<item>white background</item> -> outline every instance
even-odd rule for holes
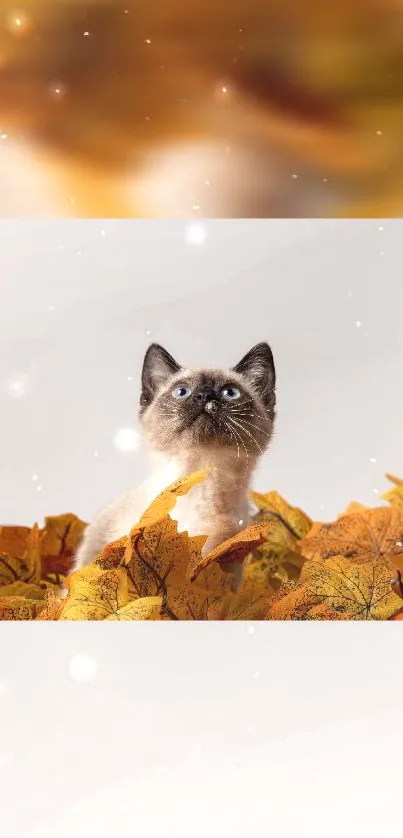
[[[403,474],[403,285],[401,267],[402,221],[213,221],[202,224],[203,244],[189,244],[189,225],[180,221],[47,221],[4,221],[0,223],[0,520],[4,523],[30,524],[48,514],[74,511],[85,519],[128,487],[139,484],[147,473],[147,459],[142,449],[125,453],[113,446],[118,429],[136,427],[140,371],[145,350],[152,339],[161,342],[185,365],[232,365],[255,343],[266,338],[273,347],[278,377],[278,419],[274,441],[255,478],[254,487],[266,491],[275,488],[318,520],[335,517],[353,499],[372,505],[387,487],[384,471]]]
[[[403,687],[401,623],[214,623],[99,623],[1,624],[0,763],[2,826],[8,838],[101,838],[140,834],[146,838],[219,838],[223,836],[274,835],[283,838],[355,838],[359,836],[401,838],[401,792],[402,754],[401,699]]]
[[[272,343],[278,368],[279,419],[275,442],[255,482],[260,489],[276,487],[315,516],[336,514],[351,498],[373,503],[375,487],[382,491],[385,468],[402,473],[402,293],[400,258],[401,222],[211,222],[203,245],[186,245],[186,225],[178,222],[5,222],[0,225],[1,520],[28,523],[49,513],[72,509],[87,518],[97,506],[146,473],[142,451],[123,453],[112,445],[118,429],[134,426],[141,358],[150,339],[162,341],[187,364],[232,364],[253,342],[266,338]],[[0,777],[1,825],[8,838],[104,838],[138,834],[145,838],[243,838],[247,835],[310,838],[355,838],[359,836],[401,838],[402,697],[401,626],[397,623],[246,623],[206,624],[176,623],[2,624],[0,628]]]

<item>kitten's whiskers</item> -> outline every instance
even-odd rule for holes
[[[242,421],[250,426],[255,428],[261,432],[263,434],[269,438],[271,437],[272,433],[265,430],[259,425],[253,423],[244,418],[240,421]],[[237,414],[237,417],[239,421],[239,416],[245,417],[243,416],[246,414]],[[245,415],[249,415],[251,414],[247,414]]]
[[[224,420],[224,427],[228,430],[230,435],[230,439],[234,439],[237,447],[237,454],[238,460],[240,457],[240,451],[238,442],[231,429],[228,423]]]
[[[249,436],[252,441],[257,447],[262,454],[263,454],[263,452],[259,444],[255,438],[248,430],[248,429],[243,426],[242,423],[237,422],[235,419],[232,419],[232,423],[233,422],[239,427]]]
[[[231,418],[228,418],[228,422],[229,422],[236,437],[236,438],[240,440],[241,444],[244,449],[247,459],[248,460],[249,459],[249,455],[241,435],[236,430],[233,424],[234,421],[235,423],[235,420],[231,420]]]
[[[242,481],[242,485],[248,477],[249,479],[249,454],[241,436],[235,429],[232,425],[232,430],[236,441],[238,452],[238,458],[240,454],[239,446],[237,440],[239,439],[244,450],[246,455],[246,461],[245,470],[243,474]],[[228,423],[232,424],[229,418],[228,419]]]

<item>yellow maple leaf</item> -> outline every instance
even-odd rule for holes
[[[45,587],[41,587],[41,586],[24,582],[20,580],[7,585],[0,586],[0,597],[5,597],[9,596],[18,597],[23,597],[34,600],[44,600],[46,591]]]
[[[394,488],[383,494],[381,497],[385,500],[392,506],[396,507],[403,508],[403,480],[388,474],[386,476],[388,480],[394,484]]]
[[[122,607],[106,618],[106,620],[161,620],[165,618],[161,614],[163,602],[162,597],[144,597],[133,601]]]
[[[106,570],[114,569],[120,567],[124,561],[126,548],[129,540],[128,536],[124,536],[110,543],[104,547],[102,551],[98,554],[94,560],[94,564],[101,569]]]
[[[301,552],[306,559],[328,558],[337,555],[341,555],[353,562],[380,562],[388,567],[403,571],[403,509],[378,507],[373,509],[364,509],[358,514],[351,514],[345,515],[330,524],[314,524],[310,532],[300,543]]]
[[[177,523],[168,516],[178,497],[186,493],[198,483],[205,479],[210,470],[207,468],[177,480],[161,493],[149,507],[134,526],[126,540],[123,561],[127,568],[129,593],[130,599],[157,597],[162,598],[161,617],[172,619],[204,619],[212,594],[213,574],[206,575],[202,585],[192,586],[187,576],[187,571],[190,562],[196,563],[201,556],[201,550],[206,540],[206,536],[189,537],[186,532],[178,532]],[[214,577],[214,583],[222,589],[230,584],[229,580],[217,577],[217,572]],[[99,565],[105,561],[105,550],[94,562]],[[113,560],[116,567],[116,555]]]
[[[177,498],[185,494],[197,484],[205,480],[210,470],[209,468],[205,468],[177,480],[165,489],[151,504],[143,514],[137,524],[133,527],[132,532],[137,532],[156,523],[167,516],[174,507],[176,503]]]
[[[59,619],[66,602],[62,597],[60,592],[49,586],[46,590],[45,595],[45,599],[41,606],[42,606],[37,615],[36,620],[42,620],[53,621]]]
[[[207,619],[212,620],[260,620],[265,619],[268,611],[273,591],[268,585],[256,585],[245,579],[241,585],[238,591],[230,591],[219,597],[209,605],[207,613]]]
[[[104,570],[95,564],[91,563],[72,574],[69,578],[69,594],[63,605],[59,620],[103,620],[120,609],[129,602],[128,587],[128,579],[126,569],[122,567],[109,570]]]
[[[260,511],[267,513],[281,521],[284,526],[294,538],[299,539],[307,534],[312,525],[311,519],[300,509],[296,507],[292,507],[277,491],[272,491],[266,494],[250,491],[249,494],[251,500]]]
[[[339,555],[319,561],[308,561],[304,564],[299,583],[289,583],[273,600],[267,618],[272,620],[325,619],[374,620],[387,620],[402,607],[402,600],[392,589],[390,572],[383,562],[377,560],[360,564],[349,560]]]
[[[219,586],[221,591],[226,583],[228,590],[229,580],[224,583],[224,573],[219,581],[217,576],[206,576],[201,585],[192,585],[187,573],[190,560],[197,561],[201,556],[201,548],[205,541],[205,537],[189,537],[186,532],[178,532],[176,522],[167,516],[145,527],[139,532],[136,527],[130,533],[124,559],[132,589],[138,597],[162,597],[161,615],[173,620],[190,620],[204,619],[209,600],[212,594],[212,584]]]
[[[299,551],[298,540],[283,523],[279,518],[274,518],[269,514],[262,512],[256,515],[253,520],[256,523],[267,521],[270,525],[268,529],[264,534],[264,541],[244,561],[244,579],[248,579],[253,583],[263,585],[268,583],[275,591],[281,584],[289,579],[295,579],[299,577],[304,559]]]
[[[35,619],[40,610],[41,604],[39,600],[30,599],[26,597],[18,596],[5,596],[0,598],[0,620],[6,621],[9,620],[15,620],[22,621]]]
[[[95,566],[102,570],[110,570],[119,568],[124,563],[125,553],[129,540],[127,535],[117,540],[106,545],[100,553],[96,557],[93,562],[94,566]]]
[[[197,578],[191,583],[191,591],[198,591],[198,610],[194,615],[193,619],[204,620],[212,619],[209,615],[212,608],[229,594],[232,594],[235,580],[232,570],[227,567],[223,570],[219,563],[211,563],[197,574]],[[189,577],[189,572],[187,572],[187,580]]]

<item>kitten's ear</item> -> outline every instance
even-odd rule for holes
[[[251,384],[265,404],[272,405],[276,381],[275,369],[272,351],[267,343],[263,342],[258,344],[249,351],[234,368],[234,371],[244,376]]]
[[[169,353],[160,345],[153,343],[148,349],[144,359],[142,373],[142,388],[140,404],[144,407],[151,403],[158,389],[165,384],[174,373],[178,372],[181,368]]]

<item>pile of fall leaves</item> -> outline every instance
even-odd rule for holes
[[[186,532],[179,532],[170,514],[178,497],[206,478],[207,469],[176,481],[154,501],[128,535],[108,545],[90,565],[70,574],[72,561],[86,524],[72,514],[46,518],[44,528],[8,526],[0,527],[0,620],[374,620],[403,619],[403,480],[388,476],[394,487],[382,497],[389,504],[370,509],[354,502],[334,523],[313,523],[304,512],[291,506],[275,491],[264,494],[251,492],[251,499],[257,510],[251,525],[206,555],[201,555],[206,536],[189,537]],[[227,569],[235,562],[244,560],[243,580],[238,590],[234,591],[234,575]]]

